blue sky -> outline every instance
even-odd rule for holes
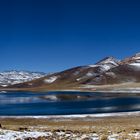
[[[12,69],[51,72],[60,71],[72,67],[81,65],[92,64],[101,59],[107,56],[113,56],[120,59],[130,56],[140,51],[140,0],[1,0],[0,3],[0,71]]]

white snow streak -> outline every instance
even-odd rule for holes
[[[56,76],[52,76],[54,77],[51,77],[47,79],[44,80],[45,83],[52,83],[56,81],[58,77]]]
[[[140,63],[132,63],[128,65],[140,67]]]
[[[12,140],[21,139],[22,140],[30,137],[33,138],[37,138],[41,136],[48,136],[52,134],[49,132],[29,132],[25,131],[23,132],[8,130],[2,130],[1,128],[0,133],[0,140]]]

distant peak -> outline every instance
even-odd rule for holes
[[[121,64],[127,64],[136,63],[140,63],[140,53],[136,53],[136,54],[130,57],[128,57],[121,61]]]
[[[140,57],[140,52],[138,53],[137,53],[134,55]]]
[[[106,57],[95,64],[105,64],[113,62],[117,64],[119,63],[119,60],[118,60],[111,56],[107,57]]]
[[[41,75],[45,74],[43,75],[47,74],[43,72],[38,72],[25,70],[6,70],[4,71],[0,71],[0,73],[18,73],[16,74],[23,73],[29,73],[30,74],[32,73],[43,74]]]
[[[135,60],[136,59],[140,59],[140,53],[137,53],[131,58]]]
[[[135,58],[140,57],[140,53],[137,53],[132,56],[130,56],[124,59],[131,59]]]

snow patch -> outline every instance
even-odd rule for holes
[[[100,63],[103,64],[111,64],[115,66],[118,66],[118,64],[114,61],[110,59],[108,59]]]
[[[134,57],[131,59],[135,60],[139,60],[140,58],[140,57]]]
[[[98,75],[97,73],[93,72],[89,72],[85,75],[88,77],[90,77],[94,76],[94,77]]]
[[[94,68],[100,66],[98,65],[90,65],[88,66]]]
[[[139,67],[140,67],[140,63],[132,63],[128,65]]]
[[[140,59],[134,61],[137,63],[140,63]]]
[[[0,85],[3,87],[7,87],[9,85]]]
[[[32,86],[34,84],[32,83],[28,83],[29,86]]]
[[[17,71],[13,70],[15,71],[8,71],[0,72],[0,85],[4,87],[15,84],[17,84],[25,82],[31,81],[35,79],[41,78],[42,77],[46,75],[43,73],[34,72],[22,71]]]
[[[89,67],[95,68],[96,67],[100,67],[103,72],[106,71],[107,71],[113,67],[115,67],[119,65],[118,63],[113,60],[111,59],[113,58],[109,58],[101,62],[96,65],[89,65]]]
[[[108,71],[111,67],[110,66],[106,64],[107,65],[102,65],[101,68],[103,71]]]
[[[112,78],[116,78],[116,74],[113,72],[106,72],[106,75],[112,77]]]
[[[76,81],[80,81],[81,79],[82,78],[78,78],[77,80],[76,78]]]
[[[52,83],[56,81],[58,77],[56,76],[52,76],[54,77],[51,77],[47,79],[44,80],[45,83]]]
[[[136,55],[131,58],[134,60],[139,60],[140,58],[140,53],[137,53]]]
[[[53,135],[49,132],[36,132],[38,131],[34,132],[29,132],[25,131],[23,132],[8,130],[2,130],[1,128],[0,133],[0,140],[12,140],[21,139],[22,140],[30,137],[33,138],[37,138],[42,136],[46,136]]]
[[[87,74],[81,77],[76,79],[78,81],[83,80],[81,79],[85,79],[91,77],[95,77],[99,74],[92,72],[88,72]]]

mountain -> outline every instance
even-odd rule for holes
[[[13,71],[8,71],[0,72],[0,85],[1,87],[5,87],[7,86],[21,83],[34,80],[35,79],[41,78],[41,77],[45,76],[45,73],[34,72],[24,71],[19,71],[11,70]]]
[[[126,58],[120,62],[120,65],[111,69],[107,72],[106,71],[105,76],[107,80],[107,84],[118,83],[133,82],[140,82],[140,53],[137,53],[137,54],[131,57]],[[113,75],[109,77],[107,75],[109,74],[109,75]]]
[[[47,90],[76,89],[81,87],[84,86],[88,87],[89,86],[94,86],[111,85],[127,83],[139,83],[140,81],[140,53],[137,53],[137,54],[133,56],[120,61],[121,60],[118,60],[113,57],[107,57],[92,65],[89,65],[76,67],[60,72],[47,75],[38,79],[23,83],[11,85],[7,88],[29,89],[28,90],[32,89],[33,90]]]
[[[18,84],[11,86],[8,87],[11,88],[33,88],[50,89],[54,89],[52,88],[59,89],[66,89],[70,87],[73,87],[81,85],[90,84],[88,85],[97,84],[95,85],[104,84],[105,82],[105,78],[104,80],[103,74],[110,69],[119,66],[120,63],[121,62],[116,59],[112,57],[107,57],[93,65],[81,66],[70,69],[60,72],[48,75],[39,79],[28,82],[22,83],[23,84]]]

